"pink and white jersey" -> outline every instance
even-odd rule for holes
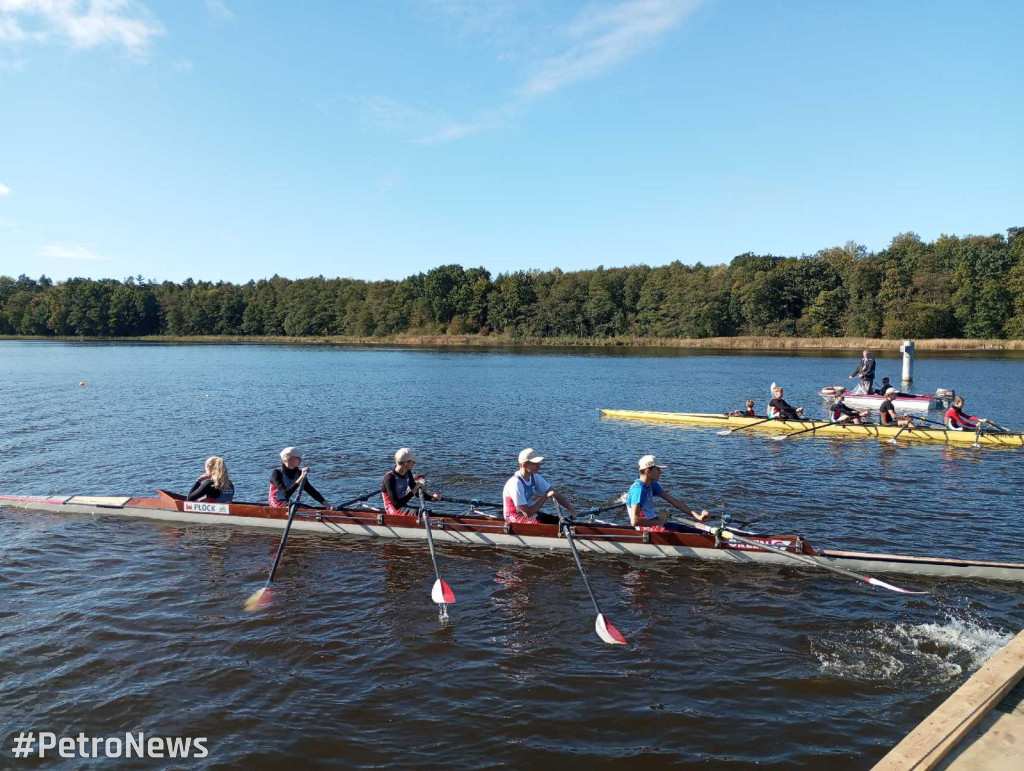
[[[505,520],[513,522],[530,522],[536,519],[525,517],[518,511],[518,507],[531,504],[535,496],[545,494],[552,486],[539,474],[532,474],[528,483],[521,475],[521,469],[507,481],[503,489],[503,507]]]

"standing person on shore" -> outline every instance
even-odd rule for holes
[[[553,489],[546,479],[539,474],[540,465],[544,458],[538,455],[533,448],[526,448],[518,455],[519,469],[504,485],[502,496],[504,519],[509,522],[526,523],[559,524],[558,516],[541,512],[541,508],[549,499],[553,498],[568,510],[571,516],[575,516],[576,510],[568,500],[559,492]]]
[[[186,496],[186,501],[201,501],[223,503],[231,502],[234,495],[234,488],[226,469],[226,465],[223,459],[217,456],[212,456],[205,462],[205,472],[196,481]]]
[[[873,394],[873,383],[875,375],[876,361],[870,354],[870,350],[864,350],[862,359],[855,370],[848,379],[859,377],[860,386],[864,394]]]
[[[309,467],[299,468],[302,460],[301,453],[296,447],[286,447],[279,453],[282,464],[273,470],[270,477],[269,506],[277,508],[284,508],[288,506],[291,498],[299,488],[302,482],[305,481],[304,491],[326,508],[330,506],[322,495],[308,482],[307,478]]]
[[[773,382],[771,387],[771,391],[773,398],[769,401],[767,409],[767,417],[771,419],[788,420],[802,420],[803,407],[794,408],[783,399],[784,389]]]
[[[415,516],[415,513],[402,510],[419,492],[424,483],[416,481],[412,475],[412,468],[418,459],[414,452],[409,448],[401,448],[394,454],[395,466],[384,477],[381,484],[381,493],[385,510],[390,515]],[[424,490],[425,495],[435,501],[441,500],[441,495],[437,493],[430,493]]]
[[[657,513],[654,508],[653,497],[660,497],[678,510],[687,514],[701,522],[709,517],[708,510],[703,510],[699,513],[680,500],[668,494],[659,483],[661,472],[665,467],[659,464],[654,455],[645,455],[638,460],[639,475],[627,492],[626,504],[630,522],[638,531],[649,531],[662,532],[686,529],[675,523],[668,523],[668,512]]]

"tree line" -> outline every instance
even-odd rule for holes
[[[40,279],[0,277],[0,335],[122,337],[157,335],[184,336],[319,336],[386,337],[401,334],[501,334],[514,338],[555,338],[590,339],[618,336],[673,338],[698,338],[738,336],[1024,339],[1024,228],[1010,228],[1005,236],[942,236],[928,244],[911,232],[896,236],[885,250],[873,254],[854,242],[795,258],[745,253],[720,266],[673,264],[576,271],[517,271],[493,276],[485,269],[446,265],[398,281],[310,278],[291,280],[277,276],[243,284],[197,281],[155,283],[138,277],[125,280],[73,278],[62,282]]]

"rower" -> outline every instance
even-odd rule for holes
[[[863,417],[863,413],[853,409],[845,404],[845,395],[841,393],[835,396],[833,402],[829,407],[829,418],[831,423],[835,424],[851,422],[860,426]]]
[[[575,516],[576,510],[568,500],[559,492],[553,489],[545,478],[539,474],[540,463],[545,459],[532,448],[526,448],[518,455],[519,469],[505,484],[502,492],[504,519],[509,522],[526,523],[559,524],[559,520],[557,516],[541,512],[541,508],[552,497],[569,511],[570,516]],[[534,497],[538,497],[535,502],[531,502]]]
[[[964,401],[962,397],[956,396],[953,400],[952,405],[945,414],[945,425],[948,430],[961,431],[967,428],[979,429],[980,424],[991,422],[986,419],[968,415],[963,412]]]
[[[639,476],[633,483],[627,492],[626,505],[631,525],[640,531],[666,532],[670,530],[687,530],[678,524],[668,522],[668,512],[657,513],[654,509],[653,498],[660,497],[672,505],[676,509],[689,515],[701,522],[709,517],[707,509],[698,513],[683,502],[666,492],[658,481],[664,467],[658,463],[654,455],[645,455],[638,460]]]
[[[768,418],[782,420],[802,420],[803,407],[794,408],[783,399],[784,389],[773,382],[771,390],[773,396],[768,405],[767,412]]]
[[[282,462],[281,466],[273,470],[270,477],[269,506],[277,508],[287,507],[292,496],[299,488],[301,483],[305,480],[304,491],[326,508],[331,508],[322,495],[308,482],[307,475],[310,467],[299,468],[302,460],[301,453],[296,447],[286,447],[279,454]]]
[[[424,483],[415,481],[412,475],[412,468],[418,459],[414,452],[409,448],[401,448],[394,455],[395,465],[384,477],[381,484],[381,493],[385,510],[389,515],[415,516],[414,513],[403,510],[409,501],[418,494]],[[430,493],[424,490],[425,495],[430,497],[434,501],[440,501],[442,496],[438,493]]]
[[[232,501],[234,494],[234,487],[227,473],[225,461],[216,455],[206,459],[204,475],[199,476],[186,496],[186,501],[199,501],[225,503]]]
[[[878,409],[880,425],[887,426],[897,426],[911,428],[911,429],[916,427],[913,421],[909,415],[898,416],[895,410],[892,400],[898,394],[894,388],[890,387],[884,392],[884,399]]]

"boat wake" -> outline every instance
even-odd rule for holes
[[[915,624],[879,624],[839,638],[828,638],[811,642],[811,651],[819,661],[821,675],[840,680],[897,685],[944,684],[978,668],[1012,639],[1013,635],[984,625],[973,619],[948,615],[944,622]]]

